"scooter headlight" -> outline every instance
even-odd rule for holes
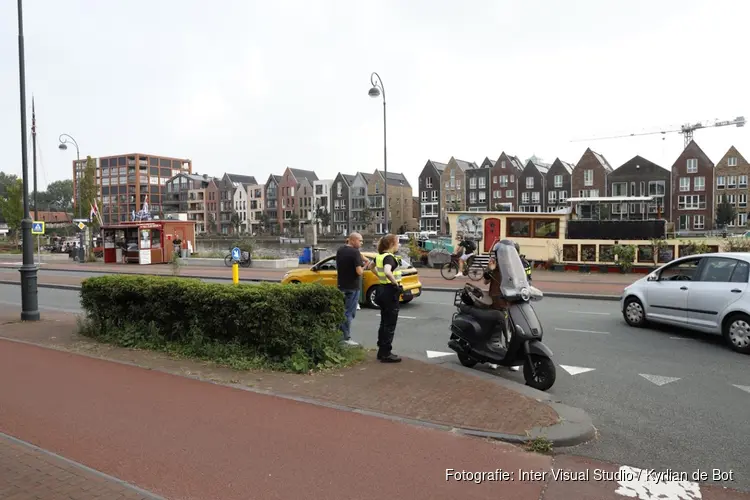
[[[521,291],[521,296],[522,300],[527,301],[529,301],[530,300],[531,292],[527,287],[523,287]]]

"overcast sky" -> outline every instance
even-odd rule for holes
[[[120,0],[26,1],[24,11],[29,128],[32,92],[36,98],[40,189],[51,181],[70,178],[75,149],[57,150],[60,133],[74,135],[83,155],[101,156],[138,152],[193,159],[194,172],[220,175],[226,171],[256,176],[263,183],[270,173],[281,174],[286,166],[315,170],[320,178],[383,168],[382,101],[367,97],[371,71],[381,74],[388,95],[388,170],[403,172],[416,190],[418,175],[427,159],[445,162],[451,157],[480,163],[486,155],[495,160],[503,150],[524,159],[534,154],[550,162],[556,157],[575,163],[588,146],[602,153],[615,168],[637,154],[669,168],[684,146],[680,133],[577,143],[571,140],[679,128],[681,123],[750,116],[749,81],[750,1],[733,1],[469,0],[463,3],[443,0],[360,1]],[[5,158],[0,170],[21,173],[16,1],[0,4],[0,146]],[[696,130],[695,139],[715,163],[733,143],[750,158],[750,126]]]

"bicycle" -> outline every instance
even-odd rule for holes
[[[251,267],[252,260],[248,252],[242,252],[241,260],[237,263],[241,266],[239,267],[247,268]],[[226,267],[232,267],[234,263],[231,253],[229,255],[225,256],[224,261]]]
[[[459,267],[458,263],[461,256],[459,255],[451,255],[451,261],[441,266],[441,274],[445,280],[454,280],[459,271]],[[468,277],[473,281],[477,281],[481,279],[485,271],[480,267],[473,267],[476,255],[471,255],[465,262],[465,269]]]

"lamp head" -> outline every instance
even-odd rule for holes
[[[370,97],[375,98],[380,96],[380,91],[377,87],[373,86],[369,91],[368,94]]]
[[[60,143],[59,145],[59,149],[62,150],[67,150],[67,145],[63,143]]]

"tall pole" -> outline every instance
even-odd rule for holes
[[[388,217],[389,213],[388,185],[387,170],[387,131],[386,108],[386,96],[383,82],[378,73],[374,72],[371,75],[371,81],[372,87],[369,93],[370,97],[376,97],[381,94],[383,98],[383,107],[384,151],[384,186],[385,209],[384,214],[385,232],[389,233]]]
[[[32,95],[32,140],[33,162],[33,186],[34,184],[33,192],[34,214],[34,220],[38,221],[37,187],[37,164],[36,141],[36,132],[35,109],[35,105],[34,98]]]
[[[22,228],[23,256],[20,270],[21,278],[22,305],[21,320],[26,321],[40,321],[40,313],[38,307],[37,282],[37,270],[34,264],[33,247],[31,229],[32,223],[29,212],[27,138],[25,79],[25,65],[22,0],[17,0],[18,18],[19,73],[20,91],[21,125],[22,164],[24,218],[21,224]]]

